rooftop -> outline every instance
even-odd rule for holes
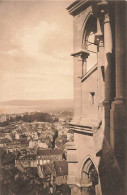
[[[68,165],[67,161],[56,161],[55,164],[56,176],[61,176],[68,175]]]

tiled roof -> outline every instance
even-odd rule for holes
[[[59,149],[56,148],[56,149],[51,150],[51,155],[56,155],[64,153],[63,152],[63,150]]]
[[[39,150],[37,151],[37,155],[43,155],[41,156],[46,155],[59,155],[63,153],[63,150],[59,149],[55,148],[57,149],[50,150],[52,149],[45,149]]]
[[[54,166],[52,165],[54,164],[46,164],[48,165],[43,165],[43,168],[44,174],[49,174],[53,173]]]
[[[29,154],[22,157],[25,159],[31,159],[35,160],[36,158],[36,154]]]
[[[68,175],[68,165],[67,161],[63,160],[65,161],[56,161],[55,164],[56,176],[63,176]]]
[[[37,150],[37,155],[50,155],[50,149],[43,149],[41,150]]]

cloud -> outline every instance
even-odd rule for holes
[[[24,63],[24,69],[27,69],[36,71],[37,69],[42,72],[43,70],[43,75],[47,71],[49,75],[50,73],[59,74],[61,73],[66,74],[71,74],[72,76],[72,63],[70,55],[72,46],[70,46],[72,41],[72,36],[66,33],[66,30],[61,26],[54,22],[50,23],[49,23],[45,21],[41,21],[35,26],[31,28],[25,28],[22,32],[18,32],[15,36],[11,41],[12,45],[15,45],[15,48],[13,48],[5,52],[5,54],[13,58],[14,63],[19,65],[19,70],[22,63],[23,65]],[[17,48],[16,46],[17,43]]]
[[[63,2],[65,0],[27,0],[27,2]],[[8,1],[15,2],[26,2],[26,0],[3,0],[3,2],[10,2]],[[66,0],[66,2],[72,3],[74,0],[73,1],[71,0]]]
[[[25,23],[25,17],[23,22],[19,21],[19,23],[24,25],[19,25],[17,20],[13,18],[13,23],[17,22],[18,25],[14,24],[10,30],[10,34],[3,35],[5,40],[9,40],[9,42],[5,43],[7,49],[0,50],[1,60],[0,58],[1,68],[1,80],[0,85],[2,96],[2,100],[13,99],[46,99],[73,98],[73,71],[72,58],[69,56],[72,51],[72,32],[68,31],[69,27],[64,25],[66,22],[61,19],[57,20],[56,18],[53,20],[49,20],[44,18],[38,19],[32,23],[34,16],[30,17],[30,11],[29,16],[29,20]],[[16,26],[18,27],[15,31],[13,30]],[[50,8],[49,11],[53,11]],[[59,14],[56,15],[59,16]]]
[[[15,38],[11,41],[12,45],[16,45],[17,43],[17,49],[18,51],[16,53],[16,49],[13,49],[8,52],[13,55],[13,54],[17,55],[17,53],[22,51],[25,55],[38,57],[43,55],[49,55],[58,58],[63,58],[68,55],[67,54],[69,49],[67,48],[72,48],[68,45],[72,45],[69,43],[72,43],[72,34],[66,32],[66,29],[54,22],[50,23],[49,23],[46,21],[41,21],[39,24],[34,27],[30,28],[25,28],[23,32],[22,31],[16,34]]]
[[[64,58],[64,62],[69,60],[70,58],[69,54],[71,53],[72,49],[72,34],[68,32],[66,32],[66,28],[65,30],[62,25],[58,25],[56,22],[49,23],[46,21],[41,21],[35,26],[30,28],[24,28],[23,31],[19,31],[13,38],[10,42],[11,42],[12,48],[7,51],[4,51],[5,54],[11,56],[27,56],[33,58],[35,58],[40,61],[45,60],[49,61],[48,59],[52,60],[53,61],[54,59],[63,60]]]
[[[56,23],[53,23],[49,24],[45,21],[43,21],[38,24],[38,25],[31,29],[32,28],[24,29],[24,30],[23,34],[18,34],[17,37],[19,43],[24,54],[32,56],[38,56],[44,51],[40,49],[42,48],[44,43],[48,38],[48,37],[52,36],[57,32],[59,31],[59,28]],[[47,46],[48,47],[50,47],[49,42]],[[16,41],[17,43],[17,40]]]

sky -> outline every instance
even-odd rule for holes
[[[30,0],[26,1],[22,0],[10,1],[4,0],[0,2],[0,94],[0,101],[4,101],[20,99],[31,100],[56,99],[73,99],[73,60],[70,55],[73,50],[73,19],[71,15],[69,15],[66,9],[72,2],[68,0],[58,0],[60,1],[50,0],[51,1],[43,0],[39,1],[35,0],[34,1]]]

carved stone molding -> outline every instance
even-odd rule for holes
[[[78,51],[71,54],[71,56],[78,57],[79,57],[84,61],[87,57],[88,59],[89,54],[90,55],[88,51],[86,50],[81,49],[81,50]]]

